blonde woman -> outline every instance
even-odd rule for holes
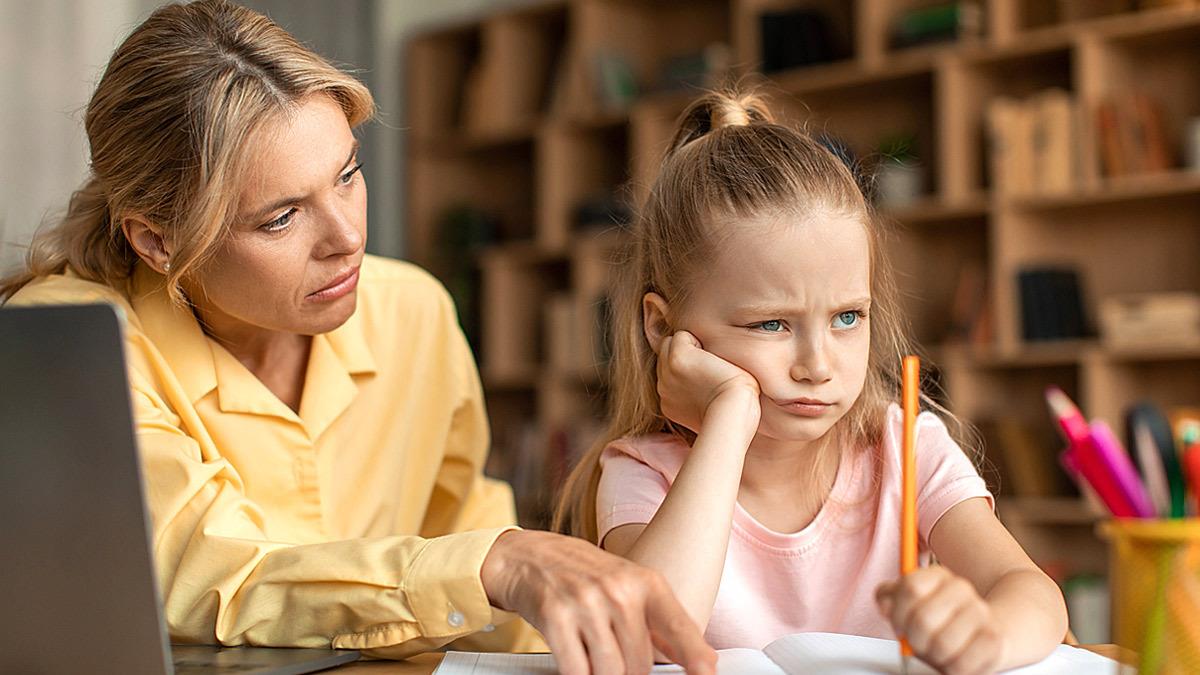
[[[468,646],[507,649],[539,648],[542,640],[520,620],[495,629],[509,609],[539,628],[566,673],[648,671],[655,645],[696,672],[712,672],[715,656],[659,576],[576,539],[515,529],[509,489],[481,475],[489,440],[477,373],[447,294],[428,274],[408,264],[365,256],[366,194],[353,129],[373,115],[373,99],[360,82],[333,68],[263,16],[220,0],[163,7],[137,28],[115,52],[86,111],[92,173],[61,223],[35,237],[24,272],[0,282],[0,299],[12,305],[106,301],[123,309],[137,432],[146,480],[156,562],[171,639],[183,642],[353,648],[399,658],[470,636]]]

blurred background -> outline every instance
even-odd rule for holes
[[[629,224],[659,165],[677,115],[700,90],[747,76],[764,87],[781,119],[804,126],[860,172],[863,188],[896,232],[889,245],[899,270],[907,315],[926,355],[928,390],[980,431],[976,456],[1006,525],[1067,593],[1075,634],[1084,642],[1108,641],[1108,557],[1098,527],[1108,514],[1094,496],[1071,480],[1057,459],[1063,445],[1042,397],[1047,386],[1061,387],[1090,416],[1108,421],[1137,464],[1158,452],[1174,455],[1196,441],[1200,418],[1200,40],[1198,0],[358,0],[249,2],[332,60],[356,70],[376,95],[381,119],[363,131],[371,203],[369,251],[412,260],[434,272],[453,293],[482,374],[495,438],[488,472],[513,483],[523,525],[546,526],[554,496],[572,462],[600,433],[607,398],[608,287]],[[110,51],[157,3],[145,0],[21,2],[1,0],[4,71],[0,145],[0,266],[14,265],[34,228],[59,213],[87,167],[81,112]]]

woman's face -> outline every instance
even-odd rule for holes
[[[309,335],[329,332],[344,323],[355,311],[359,267],[363,258],[366,235],[366,188],[357,159],[358,144],[339,105],[326,95],[313,95],[292,116],[285,116],[256,141],[246,180],[240,192],[235,220],[226,239],[214,256],[183,286],[209,326],[221,325],[227,330],[264,330]]]

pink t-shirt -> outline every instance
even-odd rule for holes
[[[873,597],[877,585],[898,576],[900,543],[902,410],[894,404],[888,408],[882,451],[843,452],[830,496],[811,523],[797,533],[778,533],[763,526],[739,505],[734,508],[731,536],[720,586],[705,636],[714,649],[741,647],[760,649],[778,637],[795,632],[821,631],[893,639],[894,633],[878,611]],[[598,531],[602,539],[612,528],[631,523],[648,523],[658,509],[690,450],[686,443],[670,434],[657,434],[618,440],[605,449],[601,458],[602,473],[597,496]],[[994,502],[981,477],[936,415],[924,412],[918,417],[916,454],[919,554],[922,565],[929,562],[928,536],[940,517],[956,504],[978,496]]]

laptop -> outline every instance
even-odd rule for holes
[[[118,310],[106,304],[0,309],[0,672],[23,673],[103,672],[157,675],[237,672],[279,675],[314,672],[357,660],[358,652],[327,649],[288,649],[169,645],[154,573],[140,467],[135,442]]]

